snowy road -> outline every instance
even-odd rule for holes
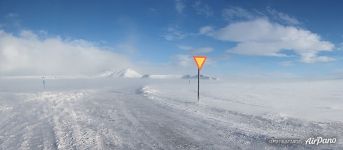
[[[167,97],[148,86],[136,85],[123,88],[80,89],[62,90],[53,90],[30,92],[0,92],[0,148],[8,150],[25,149],[281,149],[318,149],[323,148],[342,149],[342,143],[316,146],[299,144],[283,145],[270,144],[266,141],[272,137],[295,138],[305,139],[314,136],[333,136],[339,139],[343,134],[343,127],[341,122],[320,123],[295,119],[278,119],[245,114],[235,111],[209,106],[201,102],[186,101],[171,97]]]

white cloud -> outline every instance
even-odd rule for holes
[[[181,45],[179,46],[178,47],[178,48],[189,51],[190,52],[193,54],[202,54],[209,53],[213,51],[213,48],[211,47],[204,47],[194,48],[190,46],[187,46]]]
[[[294,25],[298,25],[301,24],[299,20],[296,18],[285,13],[278,11],[275,9],[268,7],[264,10],[260,11],[256,10],[249,10],[239,7],[230,7],[228,8],[227,8],[222,11],[222,15],[224,19],[229,21],[236,20],[250,20],[260,18],[268,18],[271,20],[278,22],[282,24]]]
[[[240,19],[251,19],[255,17],[256,15],[249,11],[245,9],[238,7],[229,7],[231,8],[227,8],[222,11],[222,16],[223,16],[225,20]]]
[[[107,49],[99,47],[90,42],[82,40],[66,40],[59,37],[42,37],[30,31],[22,31],[20,35],[14,35],[0,30],[0,75],[27,75],[58,74],[66,74],[70,75],[75,74],[90,74],[110,68],[120,68],[130,66],[129,61],[123,56],[112,52]]]
[[[317,53],[309,52],[308,53],[304,53],[300,54],[302,58],[302,61],[306,63],[324,62],[330,62],[335,60],[334,58],[326,56],[318,56],[318,54]]]
[[[295,65],[294,64],[294,62],[292,61],[284,61],[279,63],[280,65],[286,67]]]
[[[185,5],[183,1],[184,0],[175,0],[175,8],[177,12],[181,14],[183,11],[185,7]]]
[[[187,55],[179,54],[181,55],[176,55],[175,58],[175,63],[176,61],[178,65],[184,67],[189,67],[193,65],[194,64],[193,59],[191,55]]]
[[[286,56],[281,52],[284,50],[290,50],[297,54],[301,57],[301,61],[306,63],[323,62],[333,61],[335,59],[325,56],[319,56],[318,52],[327,51],[331,51],[334,49],[334,45],[328,41],[323,41],[320,36],[307,30],[299,28],[292,26],[287,26],[281,25],[277,23],[273,23],[266,19],[254,19],[254,20],[238,22],[230,24],[225,27],[216,30],[212,27],[206,26],[200,29],[200,33],[214,38],[219,40],[226,41],[237,42],[237,45],[228,51],[230,52],[247,55],[281,56]]]
[[[267,7],[267,12],[274,18],[283,22],[287,22],[285,23],[295,25],[300,24],[300,21],[294,17],[290,16],[289,15],[278,11],[274,9],[268,8]]]
[[[115,46],[115,49],[121,51],[122,51],[128,54],[132,54],[138,51],[138,49],[133,42],[128,41],[128,42],[121,43]]]
[[[210,6],[206,4],[201,2],[202,1],[196,1],[193,5],[193,7],[198,15],[203,15],[207,17],[214,15],[213,14],[213,12]]]
[[[173,27],[168,27],[167,31],[163,36],[166,40],[170,41],[179,40],[183,39],[188,36],[188,34],[181,31],[180,30],[177,26]]]
[[[208,34],[213,32],[214,31],[213,27],[209,26],[205,26],[201,28],[200,27],[200,32],[198,33],[203,34]]]
[[[337,46],[336,49],[339,50],[343,50],[343,42],[341,42],[336,45]]]

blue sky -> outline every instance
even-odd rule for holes
[[[182,72],[191,73],[195,66],[191,57],[198,54],[208,56],[209,60],[204,67],[204,71],[211,74],[226,75],[257,74],[261,75],[292,76],[329,76],[343,74],[342,47],[343,33],[341,29],[343,25],[342,18],[341,1],[289,1],[284,0],[276,1],[267,0],[255,1],[240,1],[218,0],[213,1],[197,0],[171,0],[155,1],[151,0],[141,1],[122,0],[112,1],[63,1],[59,0],[47,1],[24,1],[0,0],[0,29],[5,32],[4,36],[12,35],[20,40],[22,31],[28,31],[38,37],[41,42],[50,38],[57,38],[64,42],[83,40],[100,49],[108,49],[112,52],[127,58],[130,64],[139,70],[148,70],[154,72]],[[2,74],[14,74],[18,69],[31,70],[24,66],[10,64],[11,61],[6,61],[4,66],[11,69],[2,70]]]

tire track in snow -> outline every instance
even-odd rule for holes
[[[81,100],[88,91],[84,91],[80,91],[44,92],[21,94],[16,94],[15,98],[20,97],[13,112],[9,112],[11,115],[4,117],[0,123],[1,128],[0,131],[1,135],[5,135],[6,139],[2,141],[1,145],[2,149],[79,149],[87,149],[97,147],[102,150],[101,145],[97,144],[101,138],[97,137],[98,133],[94,129],[89,129],[82,125],[85,121],[86,116],[82,116],[76,104],[83,102]]]
[[[82,93],[77,92],[69,95],[67,94],[63,94],[66,100],[60,100],[58,99],[53,102],[54,106],[53,111],[54,115],[53,118],[53,126],[54,132],[57,138],[57,145],[59,149],[87,149],[97,147],[101,150],[101,139],[96,135],[98,135],[96,131],[85,126],[87,116],[80,112],[79,105],[84,99],[84,94],[86,93],[80,92]]]
[[[155,143],[150,141],[154,141],[152,137],[147,133],[145,129],[137,119],[131,113],[126,106],[126,99],[132,97],[122,93],[105,92],[103,91],[99,93],[83,106],[82,106],[87,112],[90,119],[95,120],[98,124],[97,123],[98,132],[100,136],[103,140],[103,145],[105,149],[131,149],[140,148],[146,149],[147,147],[151,147],[158,145],[155,138]],[[131,143],[127,143],[128,140]],[[150,143],[153,143],[152,146]],[[101,97],[98,96],[101,95]]]
[[[139,140],[135,142],[138,143],[140,142],[146,144],[147,147],[154,148],[161,148],[163,144],[159,142],[159,140],[154,137],[147,129],[139,120],[130,110],[126,104],[125,101],[127,102],[127,100],[119,100],[117,103],[119,107],[118,107],[120,112],[121,112],[126,120],[127,122],[128,120],[129,124],[133,130],[131,130],[132,133],[130,134],[138,136],[137,137],[137,140]],[[136,147],[130,147],[134,149]],[[141,145],[139,145],[143,147],[145,146]],[[128,97],[132,98],[131,96]]]

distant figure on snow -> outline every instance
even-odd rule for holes
[[[42,77],[43,88],[44,88],[45,90],[46,86],[45,83],[46,85],[45,78],[45,77]]]

